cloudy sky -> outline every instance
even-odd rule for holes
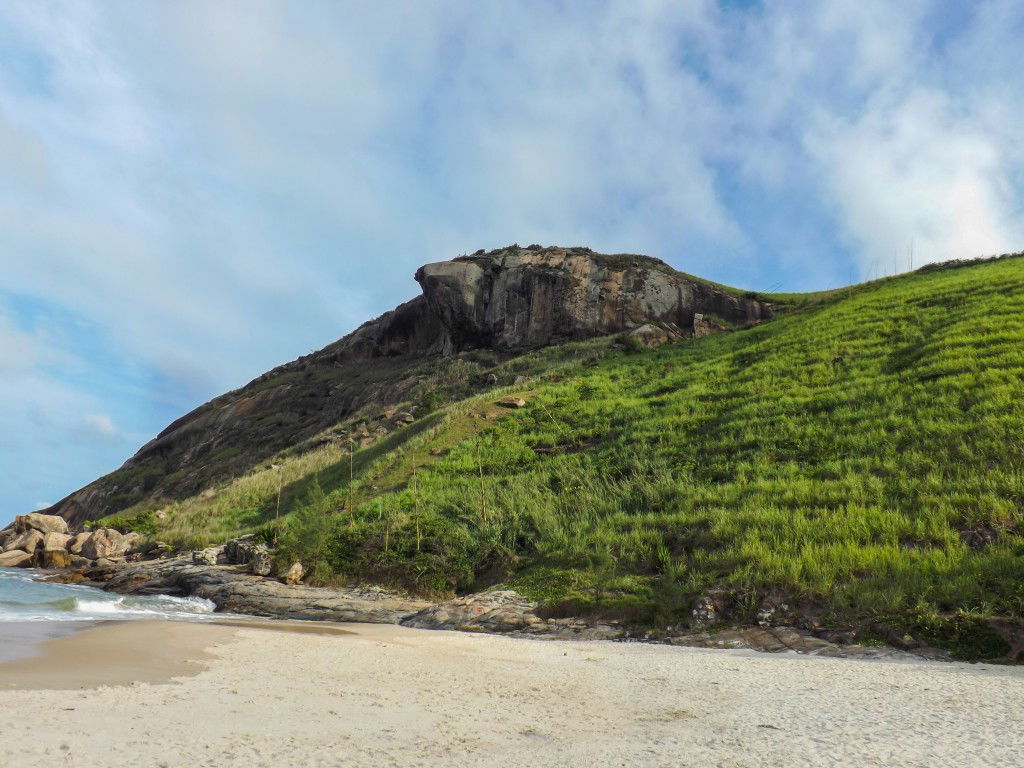
[[[786,2],[615,0],[604,2],[190,0],[5,0],[0,6],[0,519],[55,500],[120,463],[167,422],[210,397],[332,340],[418,291],[410,276],[419,264],[513,242],[580,245],[655,255],[684,270],[750,289],[814,290],[894,271],[905,270],[911,240],[917,263],[1024,249],[1021,41],[1024,7],[1020,0],[794,0]]]

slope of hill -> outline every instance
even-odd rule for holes
[[[731,621],[898,628],[969,655],[993,656],[1001,643],[983,619],[1024,616],[1024,260],[1017,257],[922,271],[805,300],[779,297],[791,309],[770,322],[647,350],[624,334],[499,355],[478,350],[443,359],[451,381],[420,397],[423,413],[362,448],[349,438],[370,433],[374,424],[344,421],[313,439],[262,460],[250,472],[176,500],[143,498],[125,513],[146,520],[159,506],[158,535],[186,547],[254,530],[279,539],[282,550],[303,559],[318,580],[371,581],[437,596],[504,584],[542,601],[550,613],[612,616],[649,627]],[[506,410],[495,403],[508,394],[527,400],[524,408]],[[473,388],[458,380],[458,368],[471,364]]]
[[[425,266],[415,273],[423,294],[370,322],[328,347],[270,371],[244,387],[217,398],[171,424],[120,469],[65,498],[48,511],[75,523],[116,512],[148,498],[182,499],[243,472],[281,450],[301,446],[321,432],[344,421],[374,422],[372,435],[364,425],[357,436],[362,445],[393,430],[395,414],[429,411],[440,394],[450,399],[478,388],[484,369],[530,349],[633,329],[652,322],[663,337],[681,338],[693,334],[695,317],[703,330],[711,320],[726,325],[751,323],[771,316],[771,307],[752,296],[742,297],[732,290],[676,272],[659,260],[637,255],[602,255],[585,248],[510,247]]]

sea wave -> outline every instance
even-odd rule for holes
[[[6,574],[0,580],[0,621],[69,621],[147,619],[198,619],[213,612],[215,606],[211,601],[196,597],[178,597],[166,595],[140,596],[113,595],[93,588],[76,585],[43,584],[33,581],[30,574],[24,572],[13,578]]]

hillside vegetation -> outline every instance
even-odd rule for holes
[[[320,581],[372,581],[436,596],[506,584],[542,601],[549,612],[612,616],[652,628],[687,623],[695,599],[717,589],[732,621],[753,621],[767,599],[827,626],[867,625],[878,620],[978,656],[978,645],[996,641],[980,631],[980,617],[1024,615],[1024,258],[1010,258],[967,266],[924,271],[803,300],[785,296],[786,313],[768,323],[647,351],[618,337],[555,347],[494,364],[499,385],[448,403],[466,388],[442,388],[412,424],[361,450],[343,440],[279,457],[244,477],[167,507],[157,535],[188,547],[256,529],[302,560]],[[529,401],[523,409],[501,409],[494,401],[512,393]],[[147,518],[152,502],[125,513]]]

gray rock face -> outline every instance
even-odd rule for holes
[[[739,298],[714,286],[679,274],[662,262],[642,256],[605,256],[586,249],[549,248],[537,250],[511,248],[497,252],[423,266],[416,274],[431,312],[438,318],[445,332],[437,344],[444,352],[472,347],[532,347],[614,333],[652,324],[686,336],[694,326],[695,315],[709,313],[739,325],[771,318],[771,306],[758,301]]]

